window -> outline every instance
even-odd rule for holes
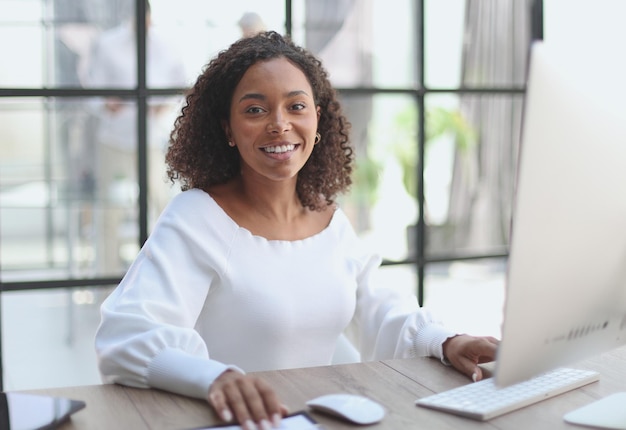
[[[2,348],[7,389],[41,388],[45,376],[31,370],[46,367],[32,362],[38,358],[22,352],[16,325],[36,333],[54,333],[44,345],[59,349],[61,365],[76,369],[86,360],[91,366],[75,378],[47,382],[52,386],[98,382],[90,341],[82,341],[98,323],[98,304],[119,280],[147,236],[162,207],[177,190],[163,181],[163,151],[184,90],[212,56],[252,28],[289,33],[324,61],[352,124],[357,164],[352,191],[340,200],[360,236],[380,250],[385,260],[381,281],[417,291],[422,304],[443,284],[448,287],[451,274],[479,268],[500,277],[508,244],[508,232],[528,47],[532,38],[533,16],[541,18],[541,1],[394,0],[392,8],[386,0],[244,0],[225,5],[201,0],[134,0],[0,0],[0,53],[4,59],[0,74],[0,237],[0,284],[2,295]],[[25,323],[26,319],[42,324],[40,331]],[[31,376],[18,372],[23,362],[31,371]],[[106,48],[115,45],[114,57]]]

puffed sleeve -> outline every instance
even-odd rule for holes
[[[210,384],[224,371],[234,367],[210,359],[205,343],[194,327],[212,283],[223,264],[220,256],[226,245],[224,237],[210,237],[203,217],[193,215],[204,211],[190,194],[183,196],[177,196],[165,210],[151,234],[120,284],[104,302],[101,308],[101,322],[96,334],[95,344],[102,381],[144,388],[152,387],[198,398],[206,398]]]
[[[443,359],[442,344],[450,337],[456,334],[447,329],[425,308],[420,307],[414,294],[374,283],[373,278],[381,263],[381,257],[367,250],[358,240],[354,247],[355,265],[358,271],[357,280],[357,301],[355,315],[346,332],[348,336],[358,347],[363,361],[397,358],[404,358],[424,356],[430,356]]]

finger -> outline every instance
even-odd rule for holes
[[[467,359],[463,359],[463,367],[461,370],[461,372],[467,375],[473,382],[477,382],[483,378],[483,373],[481,367],[477,366],[478,362],[475,360]]]
[[[476,349],[475,351],[478,364],[479,363],[483,363],[493,361],[495,358],[497,350],[497,343],[493,343],[490,339],[484,338],[482,341],[476,344]]]
[[[285,405],[281,404],[274,390],[264,381],[259,379],[256,384],[257,388],[265,407],[265,409],[272,423],[275,427],[279,427],[282,417],[288,413]]]
[[[496,338],[491,336],[488,336],[484,338],[490,343],[496,346],[498,346],[500,342],[500,340]]]
[[[239,422],[244,429],[255,430],[256,428],[251,418],[251,414],[248,408],[247,400],[242,392],[242,388],[241,385],[245,385],[245,380],[243,384],[239,380],[238,383],[227,384],[224,388],[224,393],[231,410],[237,422]]]
[[[460,372],[471,378],[472,378],[474,373],[477,366],[477,362],[469,357],[463,356],[457,356],[452,362],[453,366]]]
[[[482,370],[479,366],[475,367],[474,371],[471,376],[473,381],[475,382],[479,381],[483,379],[483,375]]]
[[[280,414],[280,404],[274,392],[263,380],[256,378],[251,379],[252,384],[246,384],[242,386],[242,392],[245,398],[252,420],[257,423],[262,430],[271,429],[270,420],[273,422],[279,422],[282,417]]]
[[[208,399],[209,403],[218,414],[221,419],[227,422],[231,422],[233,418],[232,412],[228,406],[223,391],[219,389],[215,389],[210,392]]]

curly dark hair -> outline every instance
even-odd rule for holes
[[[322,109],[317,128],[321,138],[308,160],[298,174],[296,190],[301,203],[312,210],[319,210],[332,203],[338,194],[346,191],[350,185],[354,153],[349,141],[350,124],[344,116],[334,88],[329,81],[327,73],[320,60],[303,48],[296,45],[287,37],[273,31],[268,31],[249,38],[242,38],[220,53],[206,65],[196,82],[186,95],[186,102],[174,124],[166,159],[169,179],[173,182],[180,181],[182,191],[192,188],[207,189],[214,185],[226,183],[240,173],[240,160],[238,150],[229,146],[221,122],[229,120],[231,99],[236,87],[247,70],[257,62],[284,57],[302,70],[311,85],[315,102]]]

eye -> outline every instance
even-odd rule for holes
[[[256,114],[264,112],[263,108],[262,108],[258,106],[252,106],[248,108],[247,108],[245,112],[247,113]]]
[[[296,103],[292,105],[291,109],[297,111],[298,111],[302,110],[306,108],[306,104],[304,103]]]

